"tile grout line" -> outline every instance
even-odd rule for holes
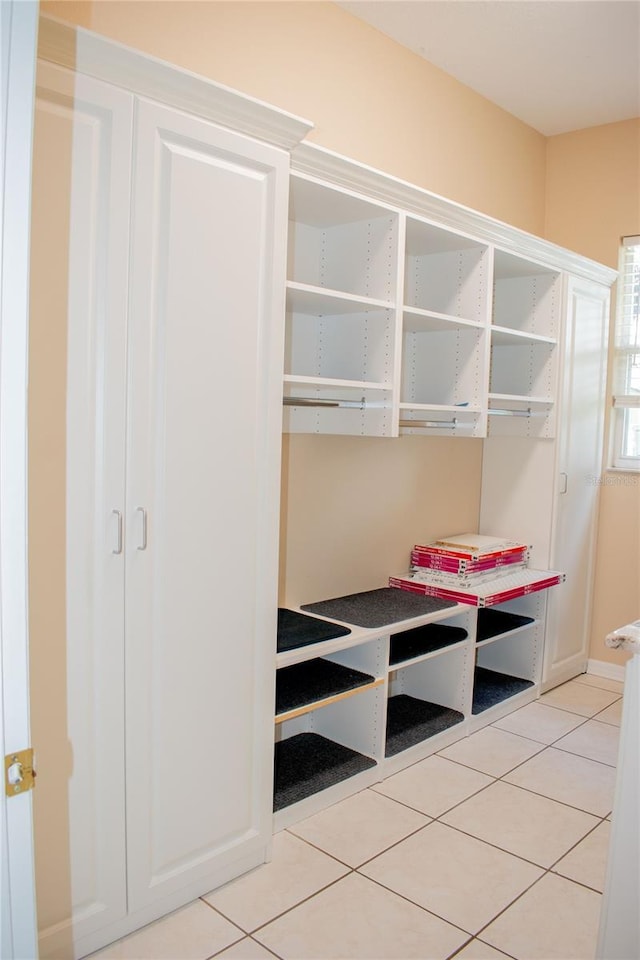
[[[477,731],[491,727],[540,745],[540,749],[530,757],[516,764],[499,777],[445,756],[444,751],[451,746],[443,748],[442,752],[437,751],[410,764],[403,770],[407,770],[423,762],[431,756],[435,756],[491,778],[489,782],[442,812],[437,816],[433,816],[401,800],[387,795],[376,789],[379,784],[373,784],[359,792],[371,790],[391,801],[428,819],[428,821],[356,866],[352,866],[303,837],[286,827],[284,831],[347,869],[344,874],[323,885],[303,899],[287,908],[251,930],[245,930],[243,926],[207,901],[203,896],[196,898],[237,929],[242,935],[220,950],[208,955],[206,960],[212,960],[245,940],[250,940],[262,947],[279,960],[286,960],[253,936],[272,923],[301,906],[353,874],[376,885],[424,912],[466,935],[468,939],[450,954],[440,960],[453,960],[470,944],[475,940],[493,946],[486,941],[481,940],[481,934],[534,887],[549,875],[555,876],[567,882],[602,897],[602,892],[580,881],[557,872],[557,865],[608,820],[610,813],[600,815],[565,802],[520,785],[511,783],[505,778],[535,757],[541,755],[545,750],[554,749],[615,770],[617,764],[610,764],[558,746],[559,741],[593,720],[610,727],[619,728],[619,724],[611,723],[605,720],[598,720],[599,715],[609,709],[624,698],[621,692],[612,702],[591,715],[585,716],[560,705],[543,703],[541,705],[581,718],[582,722],[571,730],[548,743],[542,742],[496,725],[499,721]],[[535,867],[543,872],[508,904],[479,929],[476,933],[472,933],[402,894],[378,880],[360,873],[361,869],[390,850],[429,827],[433,823],[438,823]],[[593,817],[599,820],[591,828],[548,867],[543,866],[450,824],[444,822],[442,818],[499,781],[515,788]],[[583,683],[583,687],[615,693],[605,687]],[[512,956],[499,948],[492,948],[500,950],[507,956]],[[532,702],[541,703],[541,698]],[[581,682],[573,677],[575,682]]]
[[[372,883],[386,891],[437,919],[451,927],[462,932],[472,939],[475,935],[460,925],[440,915],[434,911],[413,900],[408,896],[388,886],[380,880],[360,873],[358,869],[353,871],[364,879]],[[460,946],[457,950],[463,949],[466,943]],[[448,960],[448,957],[442,959]]]
[[[343,861],[307,839],[296,834],[292,834],[298,839],[303,841],[313,848],[333,859],[337,862],[346,867],[352,872],[356,872],[362,867],[369,863],[373,860],[392,849],[401,843],[420,832],[430,825],[436,819],[399,802],[401,801],[392,801],[427,818],[428,822],[422,824],[397,840],[394,841],[376,853],[354,866]]]
[[[246,931],[240,924],[233,920],[216,907],[203,900],[205,904],[242,931],[243,936],[226,947],[211,956],[209,960],[245,939],[249,938],[264,947],[263,943],[255,938],[254,934],[258,932],[328,889],[353,874],[374,883],[383,889],[402,899],[428,914],[468,935],[469,939],[466,941],[444,960],[451,960],[475,939],[479,939],[482,932],[507,910],[512,906],[547,875],[551,874],[601,896],[601,892],[578,881],[558,873],[554,869],[558,863],[607,820],[609,813],[601,817],[591,812],[544,795],[516,784],[512,784],[503,779],[533,758],[527,758],[499,776],[494,776],[483,771],[451,759],[438,752],[434,752],[431,756],[437,756],[470,770],[491,777],[491,782],[486,784],[478,790],[474,792],[435,817],[402,801],[376,790],[377,783],[363,789],[372,790],[380,795],[412,811],[429,818],[428,822],[413,830],[398,840],[379,851],[371,857],[354,867],[301,836],[295,833],[289,828],[285,828],[285,832],[326,856],[347,869],[346,873],[327,884],[322,886],[311,894],[272,917],[250,931]],[[406,896],[399,893],[378,880],[360,873],[360,869],[405,841],[409,839],[436,822],[445,826],[501,852],[518,859],[543,871],[543,873],[530,884],[508,904],[475,933],[471,933],[458,925],[417,903]],[[445,823],[441,818],[455,809],[468,800],[484,791],[498,782],[503,782],[508,785],[559,804],[597,818],[598,822],[592,826],[590,830],[548,867],[544,867],[517,854],[491,843],[450,824]],[[542,748],[532,756],[538,756],[551,747],[576,756],[582,756],[555,746],[559,740],[583,726],[591,720],[596,718],[598,714],[586,717],[581,714],[576,714],[559,706],[553,706],[552,709],[557,709],[575,716],[581,716],[584,720],[569,732],[562,735],[549,743],[545,743],[513,733],[514,736],[518,736],[533,743],[540,744]],[[430,757],[425,757],[406,767],[405,771],[422,762]],[[612,766],[601,761],[594,760],[588,757],[582,757],[605,766]],[[618,701],[616,699],[598,712],[602,712]],[[493,724],[487,724],[495,729],[504,730]],[[278,960],[285,960],[278,955],[274,953]],[[503,730],[509,734],[513,731]],[[518,958],[512,958],[512,960],[518,960]],[[586,687],[591,686],[585,683]]]
[[[458,953],[472,940],[478,938],[479,940],[479,934],[484,930],[509,908],[514,904],[529,890],[549,874],[556,876],[568,882],[601,896],[601,892],[581,882],[565,876],[554,871],[554,869],[561,860],[566,856],[580,843],[588,836],[599,827],[602,823],[606,821],[608,814],[601,816],[595,814],[591,811],[587,811],[555,799],[537,793],[515,784],[509,784],[508,781],[504,781],[503,777],[512,772],[528,760],[523,761],[504,773],[501,777],[492,777],[492,783],[487,784],[463,800],[444,811],[437,817],[434,817],[426,824],[397,841],[393,844],[386,848],[385,848],[375,855],[362,863],[357,867],[352,869],[352,871],[379,885],[384,889],[400,897],[415,906],[436,917],[442,921],[462,930],[462,932],[469,933],[465,929],[460,927],[456,924],[451,924],[451,921],[443,917],[442,917],[418,903],[392,889],[374,878],[368,877],[363,874],[359,874],[360,869],[380,856],[410,837],[427,828],[432,823],[439,822],[444,826],[446,826],[483,843],[506,854],[510,856],[514,856],[522,861],[538,868],[544,872],[535,880],[501,911],[500,911],[492,918],[475,934],[469,934],[471,939],[459,947],[456,953]],[[551,864],[549,867],[545,867],[532,861],[530,861],[523,857],[506,850],[503,848],[476,837],[472,834],[467,834],[458,828],[445,823],[439,819],[472,797],[477,795],[485,790],[495,782],[504,782],[517,789],[521,789],[534,795],[540,796],[553,802],[569,808],[596,818],[599,821],[593,825],[590,830]],[[533,756],[536,756],[555,745],[562,737],[560,737],[548,744],[543,744],[541,750]],[[412,810],[426,816],[430,816],[422,811],[415,808],[396,799],[397,798],[387,797]],[[573,729],[577,729],[594,717],[585,717],[582,723]],[[375,785],[373,785],[366,789],[375,789]],[[332,856],[325,851],[321,851],[330,856]],[[458,764],[461,766],[467,766],[464,764]],[[448,759],[450,758],[442,757],[442,759]],[[478,772],[484,773],[484,771],[475,771]],[[476,769],[474,768],[466,767],[469,769]],[[587,760],[592,758],[583,758]],[[596,763],[601,761],[592,761]],[[486,776],[492,776],[485,773]],[[451,957],[456,956],[453,953]],[[561,736],[565,736],[568,734],[564,734]],[[531,741],[537,743],[538,741]],[[606,707],[602,709],[607,709]],[[422,761],[417,761],[418,763]],[[440,754],[432,754],[436,755]]]
[[[480,939],[482,933],[500,917],[519,901],[534,887],[550,874],[595,894],[602,898],[602,893],[575,880],[553,872],[552,868],[540,868],[544,870],[543,874],[535,880],[506,906],[501,910],[490,920],[475,934],[476,938]],[[501,948],[495,946],[488,941],[481,941],[494,949],[501,950]],[[519,958],[514,959],[519,960]]]

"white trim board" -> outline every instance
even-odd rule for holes
[[[618,681],[624,683],[625,677],[625,664],[616,664],[606,661],[602,661],[589,659],[587,663],[587,673],[596,676]]]
[[[289,150],[313,129],[313,124],[307,120],[194,73],[84,29],[71,26],[56,18],[42,15],[40,19],[38,54],[39,58],[122,87],[131,92],[197,115],[220,125]]]
[[[2,96],[2,142],[0,152],[0,292],[0,739],[3,755],[30,747],[29,692],[27,521],[27,349],[29,298],[29,263],[33,114],[38,2],[12,0],[1,4]],[[5,959],[37,957],[37,945],[32,810],[33,795],[31,790],[6,799],[4,788],[0,792],[0,955]]]

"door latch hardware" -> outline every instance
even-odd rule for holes
[[[34,752],[32,748],[5,755],[5,790],[8,797],[27,792],[35,787]]]

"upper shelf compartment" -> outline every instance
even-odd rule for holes
[[[530,342],[555,342],[559,334],[561,301],[561,272],[501,250],[496,250],[494,256],[493,325],[495,329],[494,342],[505,343],[508,339],[508,332],[512,331],[514,343],[521,337],[524,341],[529,337]]]
[[[304,176],[294,174],[291,178],[289,224],[288,279],[294,283],[332,294],[336,292],[393,305],[397,287],[398,213],[345,191],[319,183]]]
[[[285,407],[283,423],[286,432],[385,436],[393,433],[392,413],[396,346],[396,309],[398,265],[399,213],[341,189],[318,182],[303,175],[291,175],[285,354]]]
[[[486,245],[462,235],[438,227],[424,220],[407,215],[404,266],[404,304],[402,316],[402,345],[400,399],[400,432],[439,433],[454,436],[482,436],[486,431],[486,418],[483,414],[487,384],[487,352],[484,334],[488,319],[488,287],[491,274],[491,253]]]
[[[474,239],[445,230],[423,220],[407,216],[404,273],[404,307],[434,314],[433,323],[441,330],[443,322],[453,326],[460,320],[484,325],[487,321],[487,296],[490,274],[490,259],[488,247]]]
[[[552,437],[555,433],[555,404],[557,399],[558,357],[558,340],[561,321],[562,275],[559,271],[497,248],[494,255],[494,273],[489,396],[489,435],[510,435]]]

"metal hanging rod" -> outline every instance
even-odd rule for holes
[[[366,406],[365,398],[363,397],[359,400],[329,399],[331,398],[316,398],[285,396],[283,399],[283,405],[288,406],[322,407],[341,408],[354,408],[364,410]]]
[[[544,416],[548,414],[544,411],[534,411],[530,408],[523,410],[491,408],[487,411],[488,415],[497,416],[527,417]]]
[[[421,428],[455,428],[458,422],[456,418],[448,421],[440,420],[421,420],[401,419],[398,425],[402,428],[410,428],[414,427]]]

